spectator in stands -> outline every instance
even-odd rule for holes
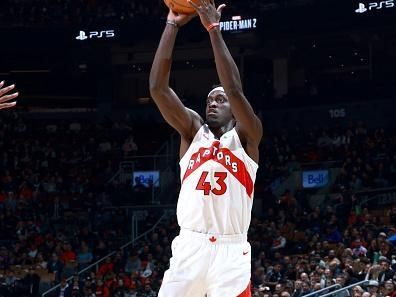
[[[28,273],[24,278],[23,281],[25,288],[26,296],[33,297],[37,297],[39,292],[40,276],[36,273],[35,272],[33,267],[30,267]]]
[[[298,279],[294,283],[294,287],[291,297],[300,297],[302,294],[302,283],[304,282]]]
[[[79,297],[80,295],[80,291],[81,293],[82,289],[80,286],[80,283],[78,279],[78,275],[76,280],[76,278],[73,278],[72,287],[72,291],[71,293],[72,297]]]
[[[64,266],[63,269],[63,275],[67,277],[68,277],[74,274],[76,267],[76,255],[74,251],[72,249],[71,243],[67,241],[66,240],[63,244],[63,250],[60,258]]]
[[[379,285],[378,281],[374,280],[370,280],[367,286],[368,291],[370,294],[370,296],[373,296],[378,297],[379,295]]]
[[[366,257],[367,251],[367,249],[363,246],[361,241],[360,239],[356,239],[352,245],[351,248],[353,248],[353,256],[356,258],[362,256]]]
[[[284,281],[284,276],[282,272],[282,266],[280,263],[276,263],[273,267],[273,269],[269,270],[267,274],[263,283],[264,284],[269,287],[273,288],[278,284]]]
[[[331,243],[337,243],[341,242],[342,238],[342,236],[338,229],[338,226],[335,224],[331,224],[333,225],[328,225],[326,228],[326,240]]]
[[[251,280],[254,287],[258,287],[264,284],[267,278],[266,276],[265,269],[264,267],[260,266],[259,266],[255,268],[252,274]],[[268,268],[267,276],[270,272],[271,272],[273,268]]]
[[[381,271],[378,276],[378,281],[382,283],[388,280],[393,280],[395,273],[395,272],[390,266],[390,261],[388,258],[381,256],[379,260],[379,264],[381,268]]]
[[[138,147],[134,140],[134,138],[133,136],[129,136],[125,141],[122,147],[124,157],[128,157],[136,155],[137,151],[138,151]]]
[[[89,250],[87,243],[84,240],[81,244],[81,246],[80,250],[77,255],[78,269],[81,270],[85,268],[91,263],[93,259],[93,255],[92,254]]]
[[[145,283],[143,292],[141,293],[141,297],[156,297],[157,295],[157,294],[153,289],[152,291],[151,285],[148,281],[147,283]]]
[[[48,265],[47,265],[49,274],[50,273],[55,273],[55,279],[60,282],[63,269],[63,265],[61,261],[59,259],[56,253],[52,253],[51,259],[48,261]]]
[[[382,296],[387,296],[394,297],[396,294],[394,281],[392,280],[388,280],[386,281],[385,281],[381,291]]]
[[[295,197],[291,194],[290,190],[286,189],[283,195],[281,196],[280,200],[279,204],[280,203],[279,207],[284,210],[290,212],[296,207],[297,207],[297,201]]]
[[[114,289],[111,294],[111,296],[118,297],[123,297],[127,294],[129,290],[125,285],[123,279],[119,279],[118,282],[117,286]]]
[[[387,235],[385,232],[380,232],[377,237],[377,238],[372,240],[370,246],[372,251],[375,252],[379,252],[381,246],[385,241],[386,243]]]
[[[98,274],[102,277],[107,276],[105,275],[113,271],[114,265],[112,262],[112,259],[109,257],[108,256],[105,260],[105,262],[101,264],[100,268],[99,266]]]
[[[342,287],[344,287],[346,283],[346,276],[341,274],[336,277],[336,284],[338,284]],[[348,290],[344,290],[342,291],[337,293],[336,297],[345,297],[350,296],[350,294]]]
[[[125,272],[129,274],[133,272],[137,272],[141,270],[142,269],[140,257],[139,259],[137,252],[133,251],[132,252],[130,256],[129,256],[124,268]]]
[[[286,247],[286,238],[281,235],[279,231],[275,230],[274,232],[272,244],[271,249],[272,254],[276,253],[274,252],[279,252]]]
[[[302,286],[301,295],[299,296],[303,296],[308,294],[312,292],[311,287],[311,283],[310,285],[309,281],[302,281]]]
[[[352,288],[352,297],[362,297],[362,296],[364,292],[365,291],[361,288],[363,287],[357,286],[356,286]]]
[[[72,290],[68,283],[67,284],[66,278],[62,278],[60,285],[60,286],[56,291],[55,296],[58,297],[71,297]]]

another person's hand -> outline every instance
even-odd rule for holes
[[[4,84],[4,81],[3,81],[1,82],[0,83],[0,109],[4,109],[13,107],[16,105],[16,101],[11,102],[9,102],[17,97],[18,97],[19,93],[17,92],[9,94],[8,93],[15,88],[15,85],[14,84],[3,88]]]
[[[194,18],[197,14],[190,14],[188,15],[184,14],[180,14],[176,13],[171,10],[169,10],[167,20],[172,21],[173,21],[178,25],[176,26],[181,27],[188,23],[190,20]]]
[[[214,0],[199,0],[201,4],[200,6],[196,4],[190,0],[188,0],[189,4],[195,9],[199,16],[202,24],[207,30],[211,25],[216,24],[220,22],[222,11],[226,6],[227,5],[223,4],[219,5],[217,9],[215,5]]]

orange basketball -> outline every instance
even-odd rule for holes
[[[173,11],[180,14],[191,14],[195,13],[195,9],[189,4],[187,0],[164,0],[165,4]],[[201,4],[200,0],[190,0],[199,6]],[[207,1],[209,0],[204,0]]]

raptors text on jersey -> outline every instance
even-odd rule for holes
[[[242,146],[235,128],[225,134],[217,141],[207,125],[203,125],[195,136],[188,150],[180,161],[181,177],[181,188],[178,201],[177,212],[178,221],[181,228],[203,233],[225,235],[246,234],[250,224],[254,190],[254,183],[258,166],[247,154]]]

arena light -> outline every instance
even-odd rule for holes
[[[149,97],[140,97],[136,99],[139,104],[148,104],[152,99]]]
[[[13,74],[22,73],[48,73],[52,72],[48,69],[25,69],[27,70],[21,69],[23,70],[10,70],[10,73],[15,73]]]

